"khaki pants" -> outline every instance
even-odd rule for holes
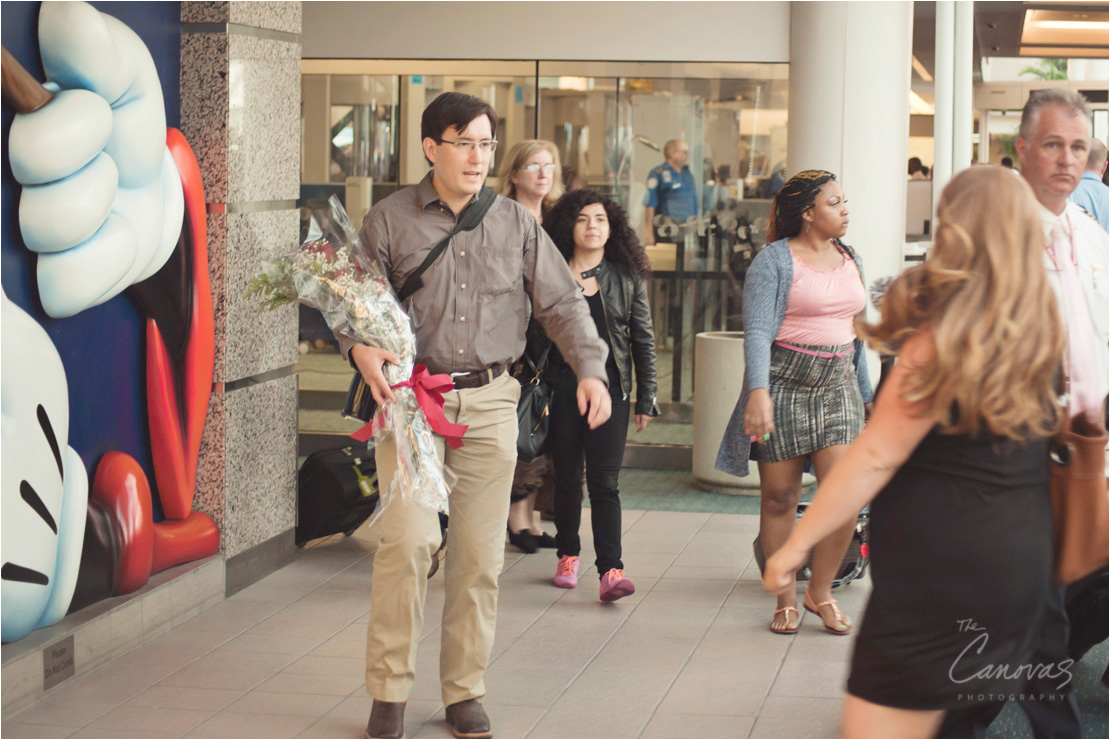
[[[448,705],[485,695],[483,680],[494,638],[499,575],[504,562],[504,541],[513,473],[516,460],[518,382],[506,373],[486,386],[446,393],[444,410],[448,421],[469,425],[462,448],[446,451],[445,463],[459,478],[450,495],[450,529],[445,566],[445,603],[442,617],[440,673],[443,701]],[[385,507],[373,525],[372,535],[380,540],[374,557],[367,645],[366,685],[368,693],[378,701],[400,702],[408,699],[415,676],[416,650],[421,633],[429,567],[441,536],[436,512],[395,499]],[[379,486],[385,491],[396,471],[395,446],[391,439],[377,446],[376,456]],[[442,437],[436,437],[441,457],[446,449]]]

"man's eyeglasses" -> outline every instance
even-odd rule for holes
[[[452,141],[440,139],[438,143],[445,144],[449,144],[455,147],[461,152],[468,155],[476,149],[484,155],[492,154],[497,149],[498,140],[464,141]]]
[[[531,163],[518,168],[524,171],[531,173],[542,171],[547,174],[553,173],[557,166],[552,163],[545,164]]]

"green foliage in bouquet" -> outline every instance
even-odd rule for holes
[[[326,240],[306,245],[295,254],[267,262],[263,271],[257,274],[249,281],[246,296],[259,298],[259,311],[267,310],[271,311],[298,302],[299,295],[294,279],[294,272],[312,276],[333,276],[337,271],[337,265],[343,272],[349,265],[345,253],[338,255]]]
[[[297,293],[293,284],[292,273],[292,260],[288,258],[282,258],[268,262],[265,270],[257,274],[248,282],[247,297],[257,296],[259,300],[259,310],[274,310],[297,301]]]

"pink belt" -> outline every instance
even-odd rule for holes
[[[841,359],[852,353],[855,349],[851,347],[839,353],[819,352],[800,347],[776,340],[773,344],[786,349],[808,355],[826,359]]]

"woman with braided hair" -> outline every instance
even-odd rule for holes
[[[873,396],[862,347],[853,329],[854,318],[865,309],[866,294],[859,255],[841,241],[849,223],[844,193],[832,173],[812,169],[792,176],[774,197],[766,244],[747,272],[744,297],[745,371],[742,391],[719,450],[716,468],[736,476],[747,476],[749,459],[757,461],[761,488],[760,539],[767,559],[780,548],[794,528],[807,458],[820,482],[863,428],[864,406]],[[837,528],[816,545],[803,607],[820,617],[826,630],[837,635],[849,634],[852,623],[831,596],[832,583],[851,538],[854,521]],[[797,632],[800,620],[795,589],[787,588],[779,595],[770,630],[784,635]]]

